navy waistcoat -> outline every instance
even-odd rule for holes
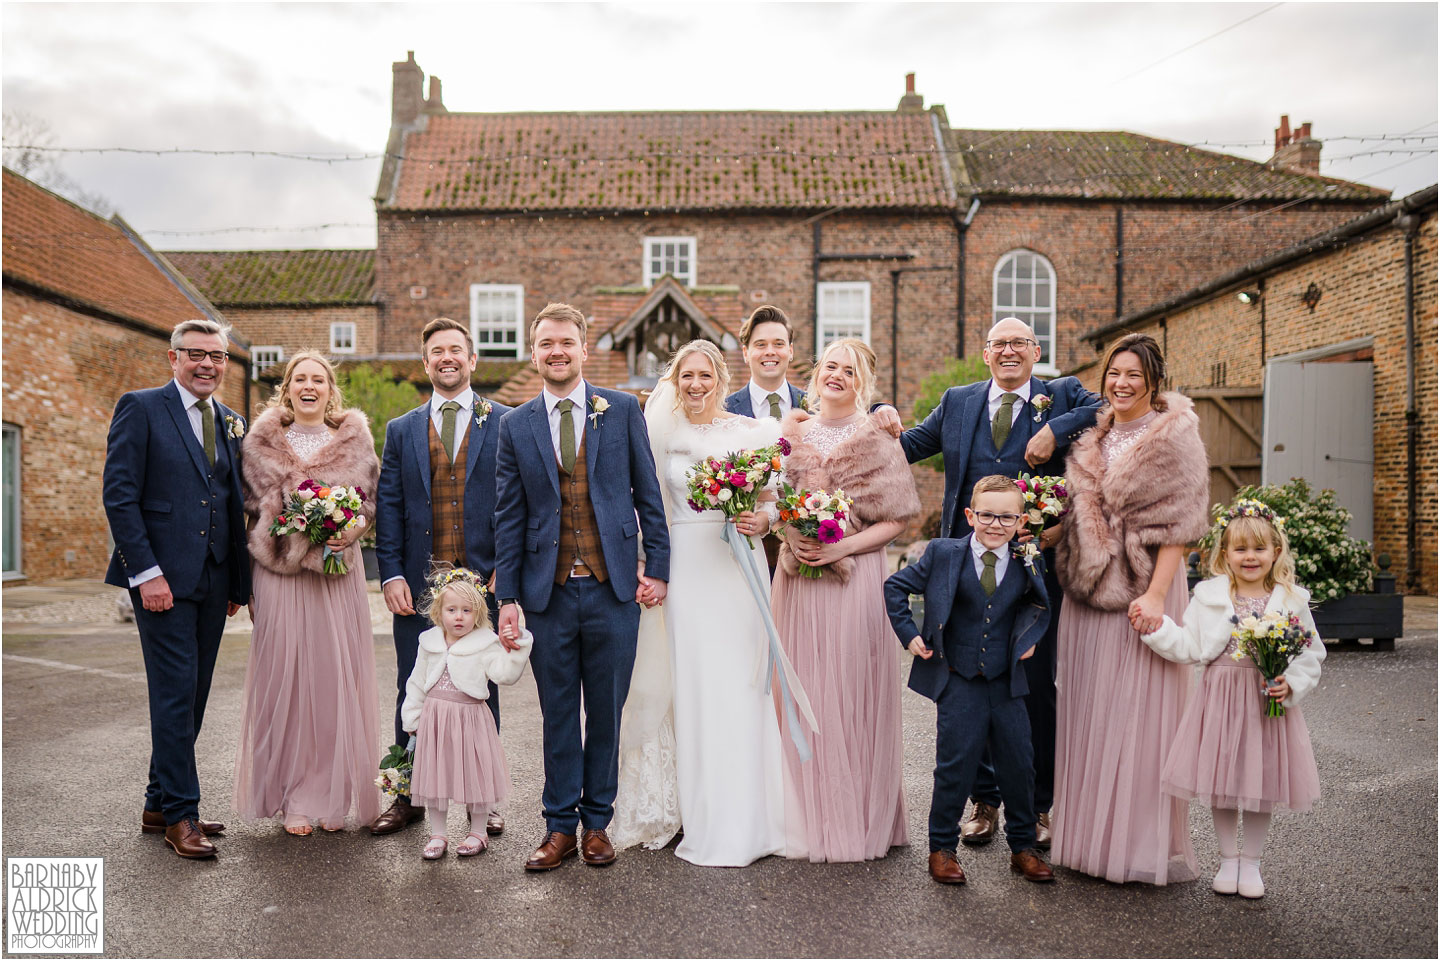
[[[951,614],[944,628],[945,656],[952,670],[966,678],[983,677],[994,680],[1009,670],[1009,649],[1015,616],[1026,587],[1023,564],[1013,556],[994,594],[987,597],[976,572],[973,557],[967,549],[962,561],[962,569]],[[1000,549],[1009,550],[1008,544]]]

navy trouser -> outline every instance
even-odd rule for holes
[[[956,849],[965,803],[972,790],[981,755],[988,748],[997,762],[995,768],[1000,793],[1006,806],[1006,839],[1013,852],[1035,846],[1034,766],[1028,717],[1023,699],[1011,695],[1009,672],[995,679],[966,679],[952,671],[937,703],[937,731],[936,764],[929,822],[930,851]]]
[[[152,749],[144,808],[162,812],[168,825],[198,815],[200,791],[194,746],[202,723],[227,613],[230,579],[226,568],[208,557],[193,595],[174,599],[174,606],[165,612],[146,611],[137,588],[130,589],[146,672]]]
[[[542,807],[548,830],[574,834],[578,822],[588,829],[604,829],[610,824],[617,789],[620,722],[634,667],[640,608],[633,600],[619,601],[610,586],[590,577],[570,577],[564,585],[555,585],[544,611],[525,611],[527,626],[535,638],[530,660],[542,709],[545,783],[542,795]],[[583,696],[585,723],[583,740],[580,721]]]

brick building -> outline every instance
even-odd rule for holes
[[[1351,533],[1373,542],[1375,555],[1388,554],[1400,589],[1411,593],[1436,591],[1437,509],[1437,332],[1436,187],[1432,186],[1323,233],[1212,278],[1190,290],[1084,334],[1098,353],[1124,333],[1141,330],[1154,336],[1165,349],[1172,385],[1197,398],[1214,470],[1212,492],[1216,501],[1227,500],[1241,482],[1282,483],[1294,475],[1336,490],[1342,504],[1356,514]],[[1102,377],[1098,362],[1090,362],[1079,373],[1094,388]]]
[[[101,506],[102,473],[109,424],[115,401],[127,390],[161,385],[172,377],[166,353],[174,324],[203,315],[221,321],[221,314],[162,256],[156,253],[118,216],[105,220],[6,169],[3,173],[3,226],[4,408],[3,441],[4,579],[101,578],[111,553],[108,525]],[[223,388],[223,402],[237,410],[250,409],[249,353],[232,338],[230,367]]]

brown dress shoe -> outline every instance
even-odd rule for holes
[[[526,871],[538,872],[551,870],[560,866],[564,859],[574,856],[577,852],[576,839],[574,835],[556,831],[548,832],[545,839],[525,863],[524,867]]]
[[[981,845],[989,843],[993,838],[997,827],[999,808],[974,800],[972,808],[971,818],[962,824],[961,839],[965,845]]]
[[[1053,882],[1055,877],[1051,868],[1033,848],[1011,854],[1011,870],[1024,876],[1027,881],[1036,882]]]
[[[503,816],[497,811],[492,811],[487,814],[485,829],[488,836],[498,836],[502,834],[505,828],[505,822]]]
[[[1052,837],[1050,815],[1048,811],[1038,815],[1036,827],[1036,840],[1035,845],[1037,849],[1048,851],[1051,847]]]
[[[966,880],[964,873],[958,862],[955,852],[947,850],[930,852],[928,865],[930,877],[935,881],[944,884],[964,884]]]
[[[592,866],[606,866],[614,862],[617,857],[616,853],[604,829],[586,829],[582,831],[581,854],[582,862]]]
[[[188,817],[177,823],[166,828],[164,838],[166,844],[182,857],[195,859],[212,857],[217,854],[217,848],[201,831],[195,817]]]
[[[165,833],[167,826],[163,812],[142,809],[141,829],[143,833]],[[225,830],[225,826],[222,822],[208,821],[197,817],[196,821],[201,832],[206,836],[222,834]]]
[[[372,835],[388,835],[399,831],[424,817],[425,811],[423,807],[413,805],[407,796],[397,796],[391,807],[376,818],[369,828]]]

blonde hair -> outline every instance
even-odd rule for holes
[[[1225,557],[1226,549],[1238,539],[1247,544],[1270,545],[1275,549],[1275,560],[1264,580],[1264,587],[1271,591],[1278,585],[1290,588],[1296,584],[1296,566],[1284,529],[1262,516],[1241,515],[1231,519],[1215,542],[1208,563],[1212,573],[1228,575],[1233,593],[1238,587],[1235,572],[1230,569]]]
[[[444,596],[448,593],[456,594],[462,601],[469,602],[476,615],[475,627],[488,626],[489,622],[488,608],[485,602],[484,589],[477,583],[461,576],[439,584],[426,593],[420,611],[434,625],[443,629],[441,617]]]
[[[698,353],[704,355],[709,361],[715,375],[717,405],[722,407],[729,388],[730,378],[728,367],[722,353],[714,343],[705,339],[697,339],[686,343],[676,351],[660,379],[669,382],[675,390],[675,410],[681,410],[681,400],[678,381],[682,364],[690,355]]]
[[[300,363],[307,361],[315,361],[324,369],[329,383],[330,391],[324,412],[324,423],[333,428],[339,426],[340,417],[344,410],[342,393],[338,384],[334,367],[326,357],[314,350],[303,350],[294,354],[286,365],[282,379],[264,409],[279,407],[283,409],[281,417],[282,423],[287,425],[293,422],[295,414],[289,391],[294,372]]]
[[[806,391],[807,399],[813,409],[818,409],[819,397],[819,381],[824,364],[831,353],[842,348],[850,351],[855,369],[855,403],[858,411],[864,413],[868,411],[875,384],[876,355],[869,345],[856,338],[842,338],[834,341],[825,348],[819,360],[812,369]]]

